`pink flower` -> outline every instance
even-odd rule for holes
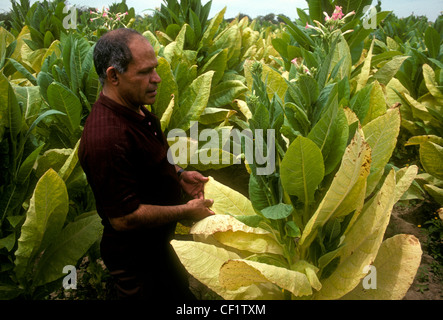
[[[106,17],[107,15],[107,13],[105,12],[103,12],[103,17]]]
[[[336,6],[334,11],[332,15],[332,19],[335,20],[339,20],[339,19],[343,18],[344,15],[342,11],[342,7],[340,6]]]

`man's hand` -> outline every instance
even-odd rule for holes
[[[210,179],[204,176],[200,173],[196,171],[184,171],[180,177],[180,183],[184,191],[190,196],[195,199],[204,199],[204,184]]]
[[[185,204],[188,219],[190,219],[196,221],[203,219],[207,217],[215,214],[212,210],[208,209],[212,206],[214,200],[206,199],[193,199],[186,203],[186,206]]]

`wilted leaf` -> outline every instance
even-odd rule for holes
[[[299,244],[307,247],[315,237],[318,228],[324,225],[332,216],[337,217],[345,216],[362,205],[363,198],[366,188],[366,179],[369,173],[371,157],[370,156],[370,149],[368,145],[364,140],[360,131],[358,131],[349,145],[346,149],[339,169],[330,187],[315,213],[308,222],[301,237]]]
[[[376,281],[374,289],[364,289],[362,282],[351,292],[342,298],[348,300],[356,299],[361,300],[399,300],[403,299],[414,279],[421,260],[422,251],[419,240],[414,235],[398,234],[384,241],[381,245],[376,258],[373,264],[375,272],[374,278]]]
[[[204,193],[206,198],[214,200],[211,210],[218,214],[245,215],[254,215],[256,214],[249,199],[244,196],[240,193],[216,181],[213,177],[209,177],[209,181],[205,185]]]
[[[212,215],[198,222],[190,229],[190,234],[199,236],[196,238],[204,242],[207,237],[211,236],[222,244],[239,250],[257,253],[266,253],[283,254],[283,249],[275,239],[273,235],[269,232],[260,228],[249,227],[232,216],[228,215]]]
[[[371,148],[371,158],[372,158],[370,174],[367,181],[367,188],[366,195],[368,196],[376,187],[380,179],[396,145],[398,136],[400,129],[400,113],[398,109],[390,109],[387,113],[373,120],[363,127],[364,136]]]
[[[363,270],[374,261],[383,239],[384,234],[389,221],[392,209],[394,204],[392,195],[395,193],[395,171],[391,170],[379,192],[370,200],[364,206],[362,211],[353,225],[345,232],[344,245],[339,252],[340,262],[336,270],[327,278],[322,283],[322,289],[316,294],[314,298],[319,299],[337,299],[345,295],[356,287],[364,275]]]
[[[296,296],[304,296],[312,294],[312,289],[306,274],[277,266],[246,260],[230,260],[225,262],[220,270],[220,284],[230,290],[236,290],[242,287],[249,286],[252,284],[270,282],[277,285],[282,288],[289,291]]]
[[[221,285],[219,281],[219,277],[220,269],[225,262],[231,259],[237,259],[241,258],[237,254],[215,246],[197,242],[182,241],[172,240],[171,244],[176,252],[181,262],[191,275],[217,293],[225,299],[242,299],[246,300],[263,299],[282,299],[282,293],[277,287],[261,286],[252,285],[234,290],[230,290]]]
[[[418,171],[418,167],[415,165],[413,165],[406,168],[399,169],[396,173],[396,186],[394,199],[394,203],[396,203],[403,195],[409,188],[416,176]]]

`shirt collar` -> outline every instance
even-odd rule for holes
[[[106,107],[117,113],[118,113],[133,121],[140,122],[146,121],[151,117],[158,118],[148,110],[145,106],[141,106],[141,109],[145,116],[143,116],[127,107],[118,103],[112,99],[104,95],[103,92],[100,92],[99,101]]]

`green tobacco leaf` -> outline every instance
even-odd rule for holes
[[[285,204],[283,203],[279,203],[279,204],[267,207],[261,210],[261,213],[267,218],[273,220],[284,219],[288,217],[292,213],[293,209],[292,205]]]
[[[372,151],[371,156],[372,160],[371,165],[371,171],[367,181],[367,189],[366,194],[367,196],[372,193],[376,187],[392,154],[397,142],[397,138],[400,130],[400,111],[397,109],[390,109],[386,114],[375,119],[363,127],[363,130],[366,140],[370,146]]]
[[[199,67],[198,74],[200,75],[205,73],[208,71],[215,71],[213,79],[213,84],[214,86],[218,84],[223,77],[225,71],[227,66],[227,57],[228,49],[224,49],[219,52],[215,54],[200,68]]]
[[[319,120],[309,133],[308,138],[315,142],[322,152],[325,166],[325,175],[331,173],[335,168],[341,159],[347,144],[349,131],[346,116],[342,108],[338,106],[337,98],[333,102]]]
[[[343,297],[344,300],[402,300],[409,289],[414,279],[421,261],[422,251],[419,240],[414,235],[399,234],[384,241],[381,245],[373,265],[376,268],[371,271],[376,273],[369,276],[373,282],[375,279],[377,283],[370,283],[376,287],[368,290],[363,288],[363,281],[352,291]],[[363,272],[361,276],[366,275]]]
[[[170,122],[170,127],[182,129],[186,131],[190,128],[191,121],[197,121],[205,108],[206,108],[209,98],[211,87],[211,80],[215,71],[208,71],[208,72],[196,78],[180,97],[179,107],[175,108]]]
[[[425,36],[424,38],[427,49],[431,58],[437,58],[439,54],[440,50],[440,48],[441,38],[439,33],[437,30],[430,26],[429,25],[425,32]]]
[[[244,260],[229,260],[220,268],[220,284],[230,290],[236,290],[242,287],[249,286],[252,284],[269,282],[275,284],[281,288],[289,291],[296,296],[304,296],[312,294],[312,288],[306,274],[288,269],[254,261]]]
[[[252,204],[257,210],[261,210],[271,205],[272,202],[270,189],[268,193],[268,190],[263,181],[263,177],[252,174],[250,176],[248,188],[249,193],[249,197]]]
[[[365,142],[361,133],[358,130],[352,141],[346,149],[339,169],[330,187],[315,213],[308,222],[299,241],[300,246],[308,247],[315,237],[319,228],[323,226],[332,217],[342,217],[361,207],[366,188],[366,179],[370,170],[370,150],[369,145]]]
[[[282,161],[280,170],[281,176],[281,180],[283,187],[288,194],[297,196],[303,203],[308,203],[313,201],[314,197],[314,193],[318,185],[322,180],[324,176],[324,166],[321,151],[313,141],[305,137],[299,136],[290,145]]]
[[[209,108],[219,107],[223,107],[230,104],[237,98],[242,94],[246,92],[248,89],[241,81],[237,80],[232,80],[226,81],[220,83],[216,86],[212,88],[208,103]]]
[[[29,71],[20,63],[11,58],[9,58],[8,61],[13,65],[15,69],[19,72],[35,86],[36,84],[37,86],[37,81],[35,77],[32,75],[30,71]]]
[[[21,234],[18,243],[18,247],[15,253],[16,258],[15,262],[16,268],[16,274],[19,279],[26,278],[28,273],[33,266],[34,262],[40,252],[46,249],[49,244],[57,237],[63,226],[69,209],[69,202],[68,195],[65,184],[54,170],[50,169],[39,179],[30,202],[29,208],[26,214],[26,219],[21,229]]]
[[[78,128],[80,124],[81,119],[82,105],[78,97],[69,89],[60,83],[56,82],[52,82],[49,86],[47,92],[49,102],[52,108],[66,114],[66,116],[59,116],[60,121],[64,124],[71,134],[75,132]]]
[[[307,0],[309,9],[309,15],[312,20],[322,21],[323,17],[324,19],[323,12],[324,11],[326,10],[324,9],[322,9],[322,1],[320,0]]]
[[[212,177],[208,177],[209,181],[205,183],[204,195],[205,193],[205,198],[214,200],[211,210],[218,214],[245,215],[256,215],[255,211],[249,199],[244,196],[240,193],[218,182]]]
[[[365,118],[368,112],[370,104],[370,99],[373,86],[372,84],[369,84],[359,91],[351,98],[350,105],[351,110],[355,113],[360,121],[360,122],[364,121]]]
[[[14,88],[18,102],[23,104],[23,112],[25,120],[28,124],[36,118],[40,112],[43,104],[43,100],[40,92],[40,88],[37,86],[29,86],[23,87],[19,86]]]
[[[316,299],[338,299],[351,291],[357,286],[361,279],[365,269],[375,260],[376,256],[383,239],[384,234],[390,218],[392,209],[394,204],[393,199],[393,195],[395,191],[395,173],[392,169],[379,192],[371,200],[366,203],[356,221],[345,233],[344,244],[339,253],[340,258],[340,262],[337,268],[329,277],[322,281],[322,289],[313,297]]]
[[[389,82],[395,75],[400,68],[404,61],[410,57],[406,56],[397,56],[392,59],[392,60],[388,62],[382,67],[378,70],[374,76],[374,79],[379,81],[382,85],[387,85]]]
[[[103,227],[101,223],[101,219],[96,213],[77,220],[68,224],[59,234],[45,251],[38,263],[34,276],[36,286],[42,285],[58,279],[63,276],[63,268],[67,265],[76,265],[77,261],[84,255],[91,246],[94,243],[100,238]]]
[[[300,75],[300,76],[297,81],[297,85],[296,88],[300,90],[298,91],[303,99],[306,107],[308,107],[314,104],[317,100],[319,96],[319,88],[317,83],[315,79],[310,76],[306,75]]]
[[[181,262],[185,267],[189,273],[212,290],[227,300],[238,299],[282,299],[283,295],[277,287],[269,287],[252,285],[248,287],[243,287],[236,290],[230,290],[221,285],[219,281],[219,277],[220,269],[225,262],[231,259],[240,259],[240,256],[223,248],[219,248],[215,246],[197,242],[182,241],[172,240],[171,243]]]
[[[19,184],[23,184],[28,178],[31,173],[38,156],[40,152],[44,146],[44,144],[42,144],[31,153],[23,162],[20,167],[19,171],[17,175],[17,183]]]

